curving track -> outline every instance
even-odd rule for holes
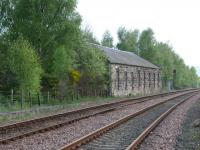
[[[131,99],[115,102],[105,104],[86,108],[72,111],[64,113],[45,117],[32,120],[28,120],[26,121],[8,125],[6,126],[0,126],[0,143],[2,144],[21,138],[38,133],[45,132],[49,130],[52,130],[61,126],[72,123],[79,120],[93,116],[98,114],[105,113],[109,111],[112,111],[116,109],[119,109],[125,106],[143,102],[154,99],[154,98],[161,97],[177,93],[190,91],[191,89],[189,90],[178,91],[167,93],[166,93],[155,95],[133,99]]]
[[[155,128],[157,124],[173,110],[179,105],[188,100],[194,95],[198,92],[189,92],[191,93],[184,94],[180,96],[170,99],[167,100],[145,108],[135,113],[128,115],[125,117],[90,134],[72,143],[61,148],[60,150],[66,150],[75,149],[79,147],[81,150],[84,149],[91,150],[95,149],[96,150],[117,149],[121,150],[122,149],[136,149],[138,144],[139,144],[152,129]],[[132,143],[130,142],[135,141]]]

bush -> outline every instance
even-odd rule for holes
[[[19,37],[10,47],[8,51],[8,62],[9,70],[13,73],[15,77],[18,82],[18,88],[19,90],[30,91],[34,93],[39,92],[40,90],[40,82],[42,70],[37,54],[28,41],[25,40],[21,37]]]

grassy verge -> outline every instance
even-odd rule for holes
[[[42,104],[39,108],[38,105],[36,105],[32,107],[31,108],[28,104],[23,107],[23,109],[21,109],[21,105],[19,103],[13,106],[8,107],[0,106],[0,125],[2,125],[8,123],[13,123],[17,121],[20,121],[28,119],[40,117],[57,113],[61,113],[67,111],[84,107],[86,107],[89,105],[95,105],[113,101],[121,99],[122,98],[116,97],[109,97],[105,98],[99,97],[83,97],[85,98],[81,98],[72,100],[59,101],[55,103],[46,104]]]
[[[37,105],[33,105],[31,108],[30,105],[27,103],[26,102],[23,106],[23,108],[21,108],[21,104],[19,102],[14,105],[4,106],[1,105],[0,108],[0,125],[2,125],[8,123],[13,123],[19,121],[36,118],[38,117],[42,117],[47,115],[51,115],[56,113],[60,113],[68,111],[75,109],[86,107],[88,106],[101,104],[107,102],[115,101],[128,98],[133,98],[143,96],[145,95],[134,95],[136,96],[122,97],[81,97],[77,99],[69,100],[51,100],[47,103],[43,104],[42,102],[40,106],[40,107]]]

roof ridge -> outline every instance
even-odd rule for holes
[[[104,51],[108,58],[111,63],[119,63],[123,64],[130,65],[142,66],[152,68],[158,68],[160,67],[156,65],[142,57],[138,55],[133,52],[120,50],[121,49],[113,48],[109,47],[100,45],[98,44],[90,43],[90,44],[95,46]]]

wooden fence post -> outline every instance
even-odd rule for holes
[[[14,103],[13,93],[13,89],[11,89],[11,102]]]
[[[76,90],[76,98],[78,101],[79,97],[79,90]]]
[[[21,92],[21,110],[23,107],[23,89]]]
[[[38,92],[38,103],[39,107],[41,104],[40,100],[40,96]]]
[[[31,93],[29,91],[29,99],[30,107],[32,107],[32,102]]]
[[[49,105],[50,94],[48,90],[47,95],[47,102]]]

